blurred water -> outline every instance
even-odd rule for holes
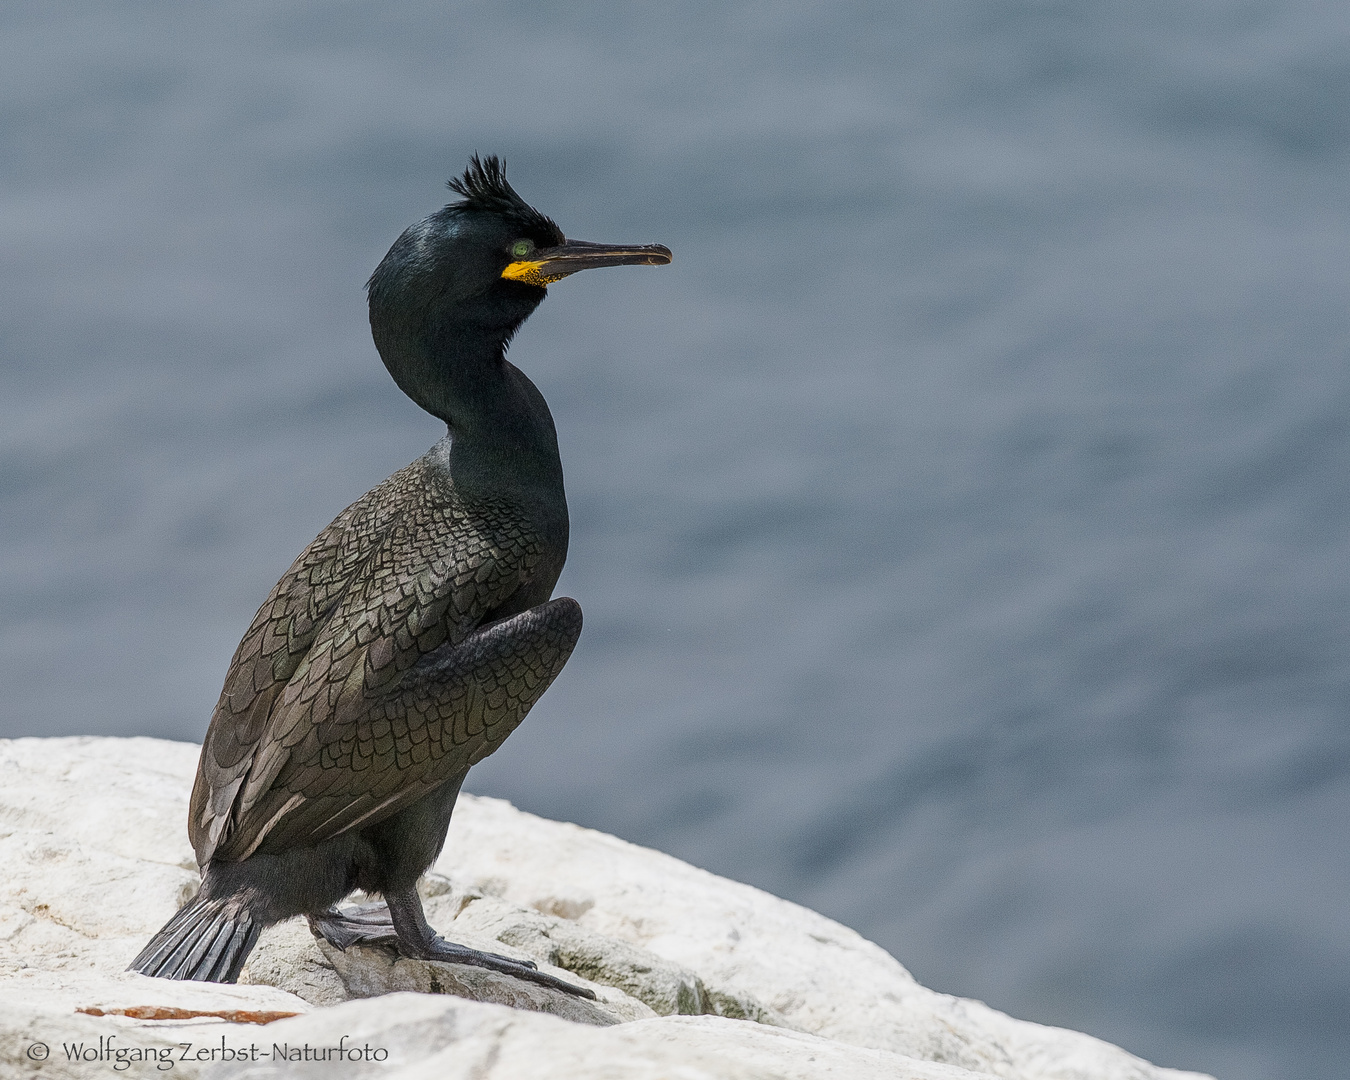
[[[1350,810],[1350,503],[1347,148],[1350,143],[1350,10],[1328,3],[1019,3],[623,6],[380,3],[8,5],[0,14],[0,350],[0,710],[4,733],[143,733],[199,739],[237,637],[277,575],[336,511],[436,440],[438,426],[398,394],[370,346],[360,285],[399,230],[446,200],[441,183],[475,151],[506,153],[517,188],[579,238],[670,244],[672,267],[586,275],[558,285],[511,352],[549,397],[560,430],[574,522],[571,558],[560,589],[582,600],[588,629],[562,680],[469,786],[661,848],[821,909],[880,941],[927,983],[1030,1018],[1090,1030],[1160,1062],[1240,1078],[1337,1076],[1350,1049],[1350,864],[1343,839]]]

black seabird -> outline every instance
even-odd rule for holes
[[[235,653],[205,739],[190,805],[189,832],[203,877],[199,889],[131,963],[131,969],[156,977],[234,982],[263,927],[300,913],[335,945],[393,937],[406,956],[474,964],[589,996],[523,963],[446,942],[427,925],[415,883],[439,854],[465,773],[499,746],[562,670],[582,630],[581,609],[571,598],[550,599],[568,550],[568,516],[554,422],[539,390],[504,357],[508,342],[557,279],[591,267],[670,263],[671,251],[662,245],[620,246],[568,241],[554,222],[525,203],[507,182],[499,160],[474,158],[464,176],[449,183],[462,198],[403,232],[367,283],[374,344],[397,384],[416,404],[446,422],[448,434],[427,453],[349,506],[305,549],[267,597]],[[340,913],[334,906],[355,889],[384,897],[385,905]]]

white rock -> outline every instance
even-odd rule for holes
[[[383,998],[373,1007],[351,1004],[268,1026],[267,1039],[292,1045],[333,1046],[345,1034],[351,1043],[387,1049],[392,1067],[379,1071],[379,1077],[477,1080],[489,1076],[522,1080],[555,1080],[559,1077],[584,1077],[588,1080],[877,1080],[976,1080],[978,1074],[775,1028],[712,1016],[670,1016],[602,1028],[571,1024],[552,1017],[450,998],[398,994]],[[268,1067],[222,1069],[217,1075],[255,1078],[292,1075],[286,1068],[270,1062]]]
[[[881,948],[814,912],[601,833],[533,817],[497,800],[462,796],[443,856],[423,885],[430,922],[454,941],[551,964],[561,977],[593,986],[602,1000],[592,1004],[476,969],[398,960],[378,947],[325,956],[299,919],[265,932],[238,986],[170,982],[126,974],[125,965],[195,887],[197,874],[184,823],[198,747],[149,739],[67,738],[0,741],[0,1026],[0,1076],[89,1076],[89,1064],[68,1060],[62,1046],[115,1034],[119,1048],[138,1043],[144,1055],[185,1040],[196,1046],[336,1045],[344,1034],[388,1050],[380,1076],[432,1076],[593,1077],[1002,1077],[1011,1080],[1171,1080],[1198,1076],[1158,1068],[1089,1036],[1014,1020],[982,1004],[927,991]],[[301,1064],[264,1058],[250,1063],[176,1060],[173,1075],[327,1075],[332,1063]],[[37,1061],[23,1049],[36,1041],[51,1046],[50,1057]],[[388,993],[408,986],[442,993]]]

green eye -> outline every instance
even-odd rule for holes
[[[526,239],[515,241],[510,251],[514,257],[518,259],[522,259],[529,255],[534,248],[533,242]]]

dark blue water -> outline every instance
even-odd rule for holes
[[[582,275],[556,286],[511,353],[548,396],[560,429],[574,526],[563,590],[582,600],[588,628],[567,671],[515,738],[472,776],[470,787],[647,843],[816,907],[877,939],[930,985],[1044,1022],[1084,1028],[1155,1060],[1239,1079],[1341,1076],[1350,1047],[1350,364],[1350,9],[1335,3],[849,3],[676,6],[383,3],[8,5],[0,15],[0,709],[5,734],[90,732],[200,738],[234,644],[275,577],[336,512],[440,434],[391,384],[368,341],[361,284],[399,230],[448,198],[441,185],[476,150],[506,154],[516,186],[578,238],[670,244],[673,266]]]

